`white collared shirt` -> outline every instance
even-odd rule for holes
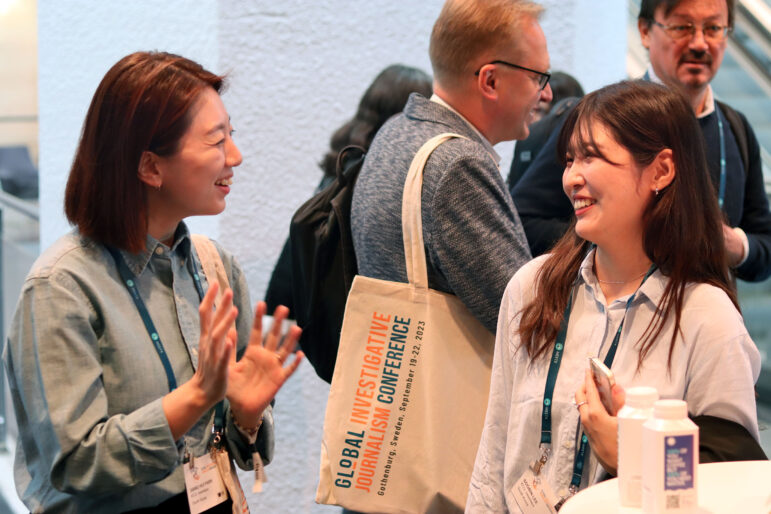
[[[686,290],[680,324],[681,336],[677,339],[668,373],[667,362],[673,323],[671,316],[638,372],[638,341],[650,323],[668,280],[657,269],[640,287],[626,317],[616,355],[611,367],[617,383],[626,388],[643,385],[656,387],[661,398],[687,400],[690,415],[710,415],[734,421],[745,427],[755,438],[759,438],[754,392],[754,384],[760,373],[760,355],[743,324],[741,316],[723,291],[707,284],[690,284]],[[540,456],[539,446],[544,390],[551,352],[533,364],[520,343],[518,328],[521,309],[533,300],[536,274],[549,256],[545,255],[533,260],[518,271],[508,285],[503,297],[498,323],[488,409],[470,487],[466,512],[518,512],[512,492],[513,486],[531,463]],[[608,306],[593,271],[593,254],[591,250],[582,263],[568,328],[563,356],[552,399],[552,436],[551,455],[541,474],[557,495],[564,496],[570,484],[579,435],[579,414],[572,400],[584,380],[588,356],[604,358],[622,319],[628,297],[618,298]],[[604,473],[593,453],[584,467],[581,488],[597,482]]]
[[[710,84],[707,85],[706,96],[702,112],[696,114],[697,119],[703,118],[711,114],[715,111],[715,101],[713,91]],[[649,64],[647,71],[648,76],[651,82],[663,85],[666,85],[656,74],[652,66]]]
[[[501,156],[495,151],[492,145],[486,137],[468,120],[459,112],[455,109],[443,99],[434,93],[430,98],[430,101],[437,103],[445,107],[460,117],[481,139],[485,147],[495,162],[500,167]]]

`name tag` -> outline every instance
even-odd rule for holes
[[[512,494],[517,505],[522,512],[528,514],[556,514],[555,506],[557,499],[544,479],[535,476],[532,470],[528,468],[525,472],[515,484],[512,490]]]
[[[184,474],[187,496],[191,514],[198,514],[223,502],[229,497],[222,480],[216,463],[212,460],[211,455],[208,453],[194,459],[189,463],[183,464]]]

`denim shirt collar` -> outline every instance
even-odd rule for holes
[[[146,237],[146,242],[145,249],[136,254],[121,250],[121,254],[129,268],[136,276],[140,276],[148,266],[154,254],[163,254],[168,252],[177,253],[184,261],[190,256],[191,242],[189,230],[184,222],[180,222],[176,229],[171,247],[166,246],[165,244],[153,237],[148,233]]]

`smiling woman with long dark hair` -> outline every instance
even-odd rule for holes
[[[273,429],[270,400],[299,364],[301,353],[287,364],[301,330],[293,326],[281,347],[278,329],[288,310],[277,309],[275,328],[263,337],[261,321],[267,307],[261,302],[253,319],[245,278],[233,255],[214,245],[230,288],[206,274],[183,218],[222,212],[241,155],[233,140],[230,119],[220,96],[224,79],[185,58],[171,54],[138,52],[121,59],[106,73],[92,100],[66,188],[65,211],[75,229],[46,250],[34,264],[25,282],[9,336],[5,357],[19,432],[15,469],[16,490],[31,512],[184,512],[188,507],[183,466],[192,468],[220,451],[246,470],[255,467],[255,451],[265,463],[273,454]],[[231,512],[228,502],[213,508]],[[214,311],[213,306],[219,289],[222,294]]]
[[[563,188],[575,208],[574,226],[549,253],[526,264],[511,280],[504,295],[499,316],[489,406],[469,494],[467,512],[519,512],[515,485],[524,477],[538,476],[551,492],[545,495],[553,506],[617,469],[616,413],[624,403],[624,387],[655,386],[661,398],[686,400],[691,417],[716,419],[757,446],[758,429],[753,386],[760,372],[760,356],[742,323],[723,245],[720,214],[709,179],[697,123],[687,101],[677,92],[649,82],[621,82],[586,95],[569,116],[560,135],[559,151],[564,160]],[[602,404],[587,365],[587,356],[598,357],[612,369],[616,380],[610,413]]]

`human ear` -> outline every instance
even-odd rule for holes
[[[158,156],[152,152],[148,151],[144,151],[141,156],[138,168],[138,179],[152,188],[157,189],[161,187],[163,181]]]
[[[483,96],[489,99],[494,100],[498,98],[497,89],[497,71],[494,65],[483,65],[480,69],[476,84]]]
[[[645,48],[649,50],[650,42],[650,37],[651,23],[647,20],[638,20],[638,31],[639,31],[642,44]]]
[[[673,154],[671,149],[665,148],[658,154],[651,165],[653,169],[652,185],[651,189],[655,191],[661,191],[670,185],[674,179],[676,174],[676,170],[673,158]]]

